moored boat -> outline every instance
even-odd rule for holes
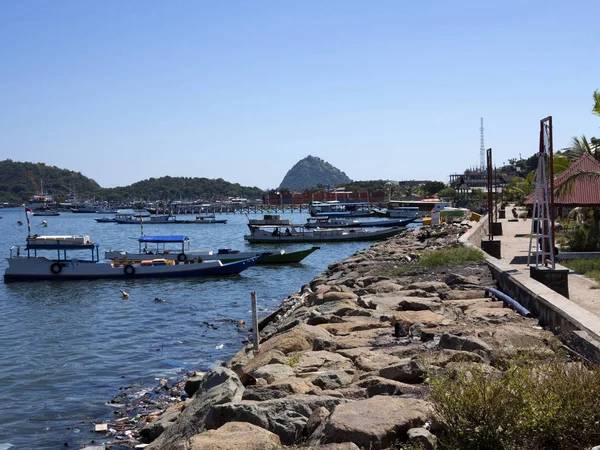
[[[287,264],[300,262],[319,248],[314,246],[307,249],[289,252],[282,250],[264,253],[256,251],[250,252],[245,252],[229,249],[219,249],[216,253],[212,250],[196,250],[190,249],[190,239],[184,235],[150,236],[143,235],[138,239],[139,245],[139,253],[133,253],[120,250],[110,250],[105,252],[105,259],[110,260],[117,258],[121,259],[125,257],[131,260],[139,260],[151,257],[158,257],[170,260],[184,261],[197,258],[207,261],[219,260],[225,263],[238,261],[263,255],[257,264]]]
[[[292,220],[288,219],[283,219],[282,215],[276,214],[264,214],[262,219],[252,219],[248,218],[248,227],[259,226],[293,226]]]
[[[100,217],[94,219],[99,223],[116,223],[116,221],[115,217],[111,217],[103,216],[105,217]]]
[[[244,239],[251,243],[290,243],[313,242],[341,242],[364,241],[374,241],[384,239],[398,234],[407,228],[403,227],[384,228],[376,230],[350,229],[339,228],[327,229],[307,229],[303,227],[295,228],[297,227],[286,228],[285,232],[281,232],[278,227],[251,227],[250,235],[245,235]]]
[[[406,219],[371,220],[361,221],[355,220],[348,217],[326,216],[328,217],[310,217],[304,227],[307,228],[378,228],[403,227],[417,220],[417,217]]]
[[[33,211],[32,215],[35,216],[59,216],[60,214],[59,212],[48,207],[40,207]]]
[[[100,260],[99,255],[98,244],[91,241],[89,236],[41,236],[36,235],[27,238],[23,254],[19,245],[11,247],[7,268],[4,275],[4,281],[67,280],[122,278],[127,279],[142,278],[211,276],[235,275],[257,263],[262,256],[258,256],[224,264],[219,260],[206,261],[198,258],[181,261],[153,257],[149,255],[143,260],[131,260],[127,257],[110,260]],[[92,256],[88,259],[68,258],[67,252],[87,252]]]

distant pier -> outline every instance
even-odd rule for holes
[[[245,214],[275,214],[279,213],[308,212],[309,208],[309,204],[292,204],[270,205],[266,204],[248,205],[220,205],[216,204],[211,206],[189,205],[172,205],[172,211],[176,214],[199,214],[203,213],[216,214],[234,214],[238,213]]]

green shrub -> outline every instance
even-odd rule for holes
[[[463,265],[472,262],[485,260],[483,252],[477,248],[459,245],[455,247],[427,251],[422,254],[419,259],[409,262],[399,262],[382,266],[377,272],[382,276],[390,277],[390,278],[416,274],[424,271],[429,268],[444,265]]]
[[[583,274],[586,277],[592,279],[598,283],[600,283],[600,259],[572,259],[574,260],[561,261],[561,264],[576,272]]]
[[[421,256],[420,263],[423,267],[429,268],[448,264],[451,265],[463,265],[472,262],[481,261],[485,260],[483,252],[477,248],[469,246],[456,246],[458,247],[447,248],[438,250],[428,251]]]
[[[589,370],[580,363],[568,363],[558,358],[549,362],[537,364],[523,360],[511,363],[503,374],[494,377],[473,366],[449,373],[439,375],[432,380],[431,396],[437,421],[441,429],[440,448],[452,449],[580,449],[600,443],[600,373],[599,369]]]

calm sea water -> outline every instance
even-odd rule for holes
[[[233,323],[217,323],[220,318],[242,319],[251,324],[250,292],[256,290],[263,315],[277,307],[283,299],[326,269],[328,264],[342,260],[360,249],[368,247],[369,243],[327,243],[298,265],[273,267],[256,266],[235,277],[203,279],[199,278],[168,280],[110,280],[59,282],[20,282],[0,285],[0,449],[38,449],[74,448],[90,442],[91,422],[114,419],[113,410],[104,404],[118,394],[120,387],[134,384],[151,387],[159,377],[166,377],[172,382],[181,377],[182,370],[202,370],[227,359],[239,349],[248,334],[238,332]],[[100,244],[100,252],[110,249],[137,251],[140,228],[136,225],[100,224],[93,219],[99,215],[63,213],[57,217],[31,217],[32,233],[59,235],[86,234]],[[246,216],[237,214],[221,216],[229,219],[226,225],[145,225],[145,234],[187,234],[194,249],[230,248],[244,250],[281,248],[267,245],[259,246],[246,244],[242,236],[248,233]],[[23,210],[0,209],[0,250],[2,257],[0,272],[4,273],[10,246],[24,243],[28,227],[16,225],[19,219],[26,223]],[[284,215],[297,223],[305,222],[307,214],[296,213]],[[286,250],[306,248],[311,244],[285,246]],[[218,324],[218,330],[206,328],[204,321]],[[120,289],[127,291],[132,298],[123,301]],[[40,225],[44,219],[50,224],[47,228]],[[159,297],[166,302],[154,302],[155,297]]]

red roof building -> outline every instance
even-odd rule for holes
[[[560,197],[555,194],[554,199],[554,207],[600,207],[600,178],[586,177],[581,177],[574,180],[571,188]],[[600,163],[587,153],[584,153],[581,157],[574,162],[568,169],[555,176],[554,183],[555,191],[567,181],[572,175],[583,172],[595,172],[600,173]],[[535,202],[535,191],[524,199],[524,204],[531,205]]]

